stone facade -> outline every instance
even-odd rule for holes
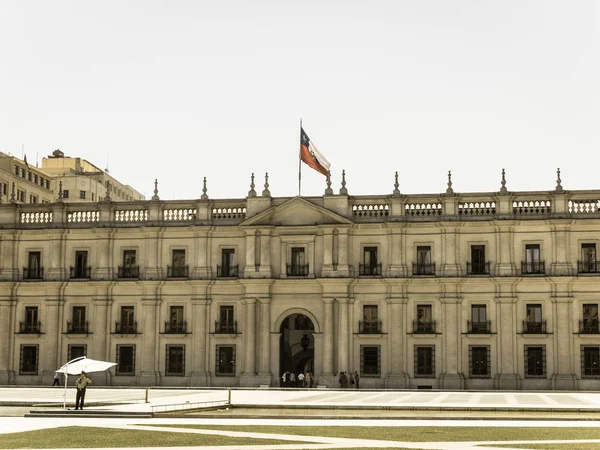
[[[51,384],[54,371],[71,357],[84,353],[89,357],[117,362],[117,368],[94,376],[94,384],[185,386],[278,386],[284,370],[313,372],[317,385],[338,386],[337,372],[360,372],[360,388],[521,389],[600,390],[598,307],[600,295],[600,269],[595,252],[600,243],[600,191],[563,191],[507,192],[461,194],[452,192],[451,184],[445,194],[368,196],[326,195],[319,197],[273,198],[269,191],[234,200],[160,201],[157,194],[152,201],[29,205],[0,204],[0,384]]]

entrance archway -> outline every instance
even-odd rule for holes
[[[280,375],[287,372],[296,374],[310,372],[314,374],[314,338],[313,333],[315,330],[314,325],[310,318],[305,315],[298,313],[287,316],[282,322],[280,328]]]

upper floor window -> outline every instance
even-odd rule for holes
[[[169,320],[166,324],[165,331],[167,333],[186,333],[186,323],[184,320],[184,307],[178,305],[176,306],[170,306],[169,316]]]
[[[235,262],[235,249],[229,248],[225,248],[221,250],[221,265],[217,265],[217,277],[238,277],[238,266]]]
[[[588,333],[593,334],[600,333],[599,321],[598,314],[598,304],[584,304],[582,308],[582,321],[580,321],[580,333]]]
[[[431,275],[435,274],[435,265],[432,261],[431,248],[430,246],[417,246],[417,262],[413,264],[413,275]]]
[[[363,263],[359,265],[359,275],[364,276],[368,276],[381,275],[381,265],[378,260],[378,251],[377,247],[364,247],[363,252]]]
[[[416,320],[413,324],[413,333],[435,333],[435,323],[432,317],[432,305],[417,305],[417,315]]]
[[[170,376],[183,376],[185,373],[185,345],[166,345],[166,366],[165,375]]]
[[[121,278],[139,278],[139,267],[136,263],[136,250],[123,250],[123,266],[119,268],[119,272],[118,276]]]
[[[581,259],[578,263],[578,273],[596,273],[600,271],[600,266],[596,260],[596,243],[585,243],[581,245]]]
[[[485,245],[471,245],[471,262],[467,264],[468,266],[466,271],[470,274],[490,274],[490,269],[489,262],[486,261],[485,252]]]
[[[68,332],[76,334],[81,333],[88,333],[88,324],[86,320],[86,306],[74,306],[72,309],[72,322],[68,324]]]
[[[232,334],[237,332],[236,328],[236,324],[234,316],[234,305],[219,305],[219,319],[216,323],[215,330],[216,333],[227,333]]]
[[[291,250],[291,264],[287,264],[287,276],[308,276],[308,265],[305,258],[305,249],[302,247],[293,247]]]
[[[34,195],[30,195],[30,200],[29,198],[30,202],[28,203],[34,204],[38,203],[38,197]]]
[[[69,190],[66,190],[66,189],[62,191],[63,193],[62,195],[64,199],[69,198]]]
[[[581,345],[581,374],[582,378],[600,378],[600,345]]]
[[[120,313],[120,321],[116,325],[116,333],[127,334],[137,334],[137,322],[135,321],[134,310],[134,306],[122,306]]]
[[[43,279],[43,269],[41,265],[41,252],[37,251],[30,251],[28,254],[28,267],[24,269],[23,279]]]
[[[378,318],[378,305],[363,305],[363,321],[359,321],[359,333],[364,334],[374,334],[381,333],[381,322]]]
[[[542,304],[526,304],[526,319],[524,325],[524,333],[546,333],[546,324],[542,317]]]
[[[80,192],[80,199],[86,199],[86,191],[82,190]]]
[[[88,265],[88,252],[84,250],[75,251],[75,265],[71,269],[71,278],[90,278],[91,269]]]
[[[186,249],[173,249],[172,252],[172,265],[168,267],[168,277],[181,278],[187,278],[189,273],[188,270],[188,266],[186,263]]]
[[[40,333],[40,329],[41,325],[39,321],[38,310],[38,306],[26,306],[25,309],[25,313],[24,322],[20,322],[20,328],[19,332],[24,334],[33,333]]]
[[[525,249],[525,261],[522,262],[522,270],[521,270],[523,274],[543,274],[545,271],[544,262],[540,260],[540,244],[526,244]]]
[[[490,333],[490,322],[487,320],[486,305],[471,305],[471,321],[469,325],[469,333]]]

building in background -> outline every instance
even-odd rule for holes
[[[158,193],[152,201],[0,205],[0,384],[51,385],[54,370],[78,355],[117,362],[115,369],[94,375],[95,384],[145,386],[279,386],[282,372],[313,372],[315,385],[339,387],[338,373],[359,371],[361,388],[421,388],[497,390],[600,390],[600,264],[596,255],[600,240],[600,191],[564,191],[559,180],[553,191],[508,192],[504,180],[498,192],[454,193],[449,182],[445,194],[402,195],[397,188],[387,196],[350,196],[344,184],[336,196],[329,186],[322,197],[273,198],[267,186],[259,196],[252,187],[245,198],[158,201]]]
[[[29,165],[27,161],[22,160],[10,155],[0,152],[0,198],[3,203],[10,203],[12,198],[17,203],[49,203],[55,201],[54,186],[54,180],[49,174],[38,168]]]

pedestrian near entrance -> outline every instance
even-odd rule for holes
[[[298,387],[305,387],[304,383],[305,381],[305,377],[303,373],[301,371],[298,375],[297,379],[298,381]]]
[[[356,370],[354,373],[354,377],[356,388],[357,389],[359,389],[359,381],[360,377],[358,372]]]
[[[288,372],[284,372],[282,376],[282,382],[281,386],[284,387],[286,386],[287,380],[287,376]]]
[[[295,387],[296,385],[296,380],[295,373],[291,371],[289,379],[290,387]]]
[[[77,378],[76,383],[77,390],[76,397],[75,410],[79,409],[79,411],[83,409],[86,390],[88,385],[92,384],[92,380],[87,377],[84,371],[82,371],[80,376]]]
[[[57,385],[60,386],[60,378],[59,374],[55,372],[53,382],[52,387]]]

